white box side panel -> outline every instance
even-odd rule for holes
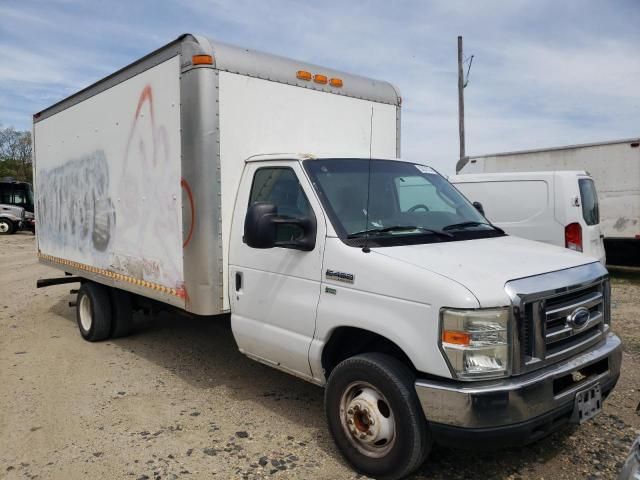
[[[588,146],[568,149],[530,152],[482,157],[473,159],[461,170],[460,174],[530,171],[585,170],[593,177],[598,194],[600,207],[601,227],[605,237],[618,238],[633,238],[640,234],[640,148],[631,148],[628,143],[614,143],[616,144]]]
[[[222,188],[222,221],[224,278],[227,278],[229,239],[231,223],[231,213],[234,206],[236,191],[246,158],[258,154],[281,153],[319,153],[334,152],[369,157],[371,137],[371,152],[373,157],[396,157],[396,106],[317,91],[226,72],[219,72],[220,149]],[[228,292],[224,291],[225,308],[228,308]]]
[[[130,79],[39,122],[34,125],[37,175],[36,189],[38,245],[42,254],[106,270],[174,289],[183,289],[182,232],[179,60],[176,56]]]

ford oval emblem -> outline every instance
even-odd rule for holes
[[[569,317],[569,323],[576,329],[580,329],[584,327],[588,322],[590,318],[590,312],[587,308],[583,307],[579,307],[572,312]]]

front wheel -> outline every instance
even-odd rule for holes
[[[340,363],[331,373],[325,390],[325,409],[330,432],[345,458],[360,472],[378,479],[399,479],[409,474],[421,465],[429,452],[432,441],[414,386],[415,376],[402,362],[388,355],[377,353],[368,353],[352,357]]]

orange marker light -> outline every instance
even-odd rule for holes
[[[336,78],[331,78],[329,82],[331,86],[336,87],[341,87],[343,86],[343,82],[342,79]]]
[[[442,340],[443,342],[451,344],[468,346],[470,343],[470,334],[465,332],[456,331],[448,330],[444,330],[442,333]]]
[[[314,82],[320,84],[326,84],[328,83],[328,79],[327,76],[319,74],[315,74],[313,78]]]
[[[210,55],[196,55],[192,56],[192,64],[195,65],[212,65],[213,63],[213,57]]]
[[[296,76],[297,78],[303,80],[308,81],[312,79],[312,75],[310,72],[302,70],[298,70]]]

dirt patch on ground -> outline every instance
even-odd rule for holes
[[[82,341],[76,327],[68,285],[35,290],[36,279],[60,274],[36,262],[34,237],[24,233],[0,238],[0,478],[130,478],[134,479],[219,478],[306,478],[339,479],[359,478],[337,453],[324,422],[322,389],[246,359],[237,351],[228,323],[185,318],[163,314],[153,318],[137,317],[135,334],[126,338],[94,344]],[[640,387],[640,281],[628,276],[613,279],[613,326],[625,342],[622,377],[600,416],[579,428],[569,428],[527,448],[483,453],[471,453],[436,447],[415,478],[444,479],[488,478],[503,479],[563,479],[614,478],[634,439],[640,432],[640,418],[636,413]]]

